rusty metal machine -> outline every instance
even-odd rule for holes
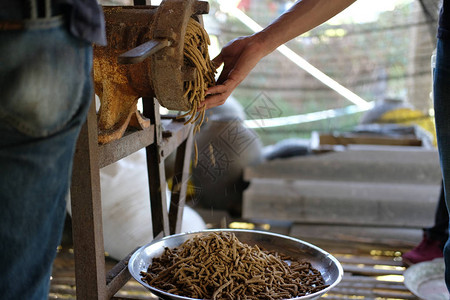
[[[172,110],[187,110],[191,107],[184,94],[184,82],[198,77],[194,69],[186,65],[183,56],[184,39],[187,23],[191,17],[201,22],[201,14],[209,12],[208,2],[192,0],[164,0],[159,7],[147,5],[150,0],[134,0],[135,6],[121,7],[104,7],[106,23],[108,47],[94,47],[94,80],[96,93],[100,98],[100,110],[96,112],[95,105],[91,105],[86,124],[81,131],[74,159],[71,193],[72,227],[75,262],[76,291],[78,299],[111,299],[130,280],[127,264],[129,257],[125,258],[107,273],[105,269],[100,182],[99,170],[142,148],[146,150],[151,212],[152,219],[142,221],[152,223],[154,239],[180,231],[192,152],[193,132],[191,124],[185,125],[172,116],[159,116],[160,105]],[[175,154],[173,182],[169,209],[166,200],[166,187],[165,160],[171,153]],[[142,113],[137,110],[138,98],[142,98]],[[140,130],[126,130],[135,126]]]
[[[147,97],[154,94],[161,105],[170,110],[178,110],[185,111],[190,109],[190,104],[184,94],[184,82],[199,76],[194,68],[185,64],[183,55],[184,39],[187,25],[189,18],[193,18],[200,22],[200,15],[208,13],[209,9],[209,2],[192,0],[165,0],[157,7],[148,6],[104,7],[108,45],[105,47],[97,45],[94,49],[94,74],[95,90],[101,101],[98,124],[99,128],[99,143],[106,143],[121,137],[128,126],[144,128],[149,126],[148,121],[143,118],[137,110],[137,102],[139,97]]]

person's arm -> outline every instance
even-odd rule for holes
[[[275,20],[263,30],[250,36],[240,37],[230,42],[223,48],[221,52],[213,61],[217,67],[223,63],[224,67],[215,86],[208,89],[206,98],[204,104],[208,108],[214,107],[223,104],[233,91],[245,78],[261,59],[275,50],[277,47],[325,22],[352,4],[355,0],[303,0],[297,2],[288,10]]]

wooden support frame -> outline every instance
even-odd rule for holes
[[[153,233],[155,239],[160,237],[179,232],[181,225],[181,218],[185,201],[193,139],[192,126],[184,124],[173,119],[165,129],[161,123],[161,117],[159,113],[159,104],[154,97],[143,98],[143,115],[151,120],[151,127],[144,130],[128,133],[120,140],[104,145],[98,146],[97,116],[95,109],[95,101],[91,106],[86,123],[81,130],[74,159],[74,163],[71,193],[72,225],[75,260],[76,294],[78,299],[90,300],[107,299],[114,299],[114,295],[126,284],[131,277],[126,267],[131,254],[118,263],[110,272],[106,275],[103,237],[100,180],[100,168],[115,162],[142,148],[146,148],[152,216]],[[174,184],[172,190],[172,195],[170,212],[167,208],[166,195],[166,178],[164,164],[164,158],[169,155],[176,150]]]
[[[159,235],[165,236],[169,234],[169,223],[167,209],[165,172],[164,159],[161,147],[162,139],[161,121],[159,111],[159,105],[156,101],[152,101],[144,97],[143,104],[144,115],[150,116],[151,124],[155,124],[154,136],[155,142],[146,147],[146,152],[148,176],[150,191],[150,199],[154,199],[154,200],[151,206],[151,210],[153,229],[153,235],[156,239]]]
[[[107,299],[106,290],[104,253],[100,183],[97,142],[97,119],[95,109],[95,103],[92,103],[88,115],[87,120],[81,130],[76,149],[74,159],[71,192],[72,230],[74,245],[74,256],[76,268],[75,271],[76,285],[80,287],[77,291],[77,299]]]

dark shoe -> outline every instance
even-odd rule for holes
[[[416,263],[433,260],[433,259],[443,257],[442,242],[437,240],[433,240],[428,238],[424,235],[423,239],[420,244],[410,251],[406,252],[402,257],[404,263],[408,265],[416,264]]]

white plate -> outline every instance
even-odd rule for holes
[[[418,297],[425,300],[446,300],[450,299],[450,296],[445,283],[444,274],[445,267],[443,258],[439,258],[431,261],[419,263],[411,266],[404,273],[404,283],[407,288]]]

